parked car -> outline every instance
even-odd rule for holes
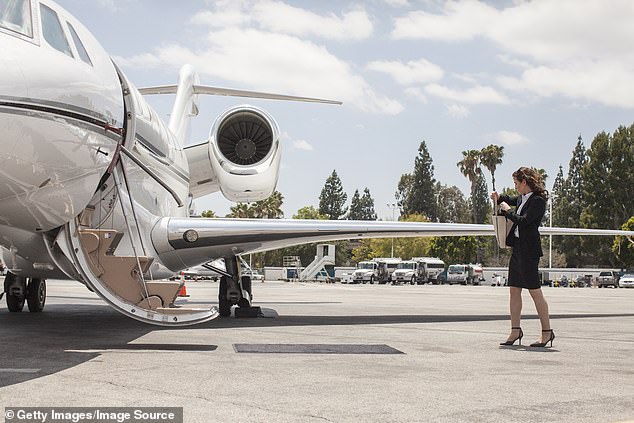
[[[619,278],[617,272],[613,271],[601,271],[598,277],[598,287],[601,288],[605,286],[611,286],[618,289],[619,283]]]
[[[264,275],[260,274],[257,270],[253,270],[249,271],[248,270],[243,273],[243,276],[250,276],[252,282],[264,282]]]
[[[634,274],[630,273],[625,273],[619,280],[618,285],[622,288],[634,288]]]

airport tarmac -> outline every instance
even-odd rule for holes
[[[551,310],[556,337],[553,348],[499,347],[509,332],[506,287],[350,285],[268,281],[254,285],[255,304],[262,306],[265,318],[223,318],[189,328],[167,329],[143,324],[120,315],[77,282],[49,280],[47,305],[43,313],[8,313],[3,299],[0,311],[0,407],[141,406],[183,406],[185,422],[620,422],[634,420],[634,289],[544,288]],[[524,345],[535,341],[541,329],[527,292],[524,296]],[[188,282],[187,287],[191,302],[217,298],[217,282]]]

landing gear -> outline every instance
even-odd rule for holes
[[[44,308],[45,303],[46,299],[46,281],[43,279],[35,278],[31,278],[29,281],[26,292],[26,298],[28,306],[30,312],[41,312]]]
[[[46,297],[46,283],[44,279],[34,278],[30,278],[27,285],[27,278],[8,273],[4,282],[4,291],[6,294],[7,307],[10,312],[22,312],[26,301],[30,312],[41,312],[44,308]]]
[[[219,288],[219,315],[222,317],[229,317],[231,314],[231,307],[232,305],[230,301],[228,300],[227,295],[228,277],[223,275],[220,279]]]
[[[7,307],[10,312],[20,312],[23,310],[25,302],[27,289],[26,284],[26,278],[24,277],[17,276],[11,273],[7,273],[4,283],[4,291],[6,294]]]
[[[236,257],[225,257],[226,274],[221,277],[219,287],[219,316],[228,318],[231,314],[231,308],[234,304],[238,306],[235,310],[235,317],[256,317],[262,313],[260,307],[252,307],[252,282],[250,276],[243,276],[239,277],[239,265]]]

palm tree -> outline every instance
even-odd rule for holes
[[[476,203],[477,182],[482,172],[480,165],[480,150],[469,150],[462,152],[463,158],[457,165],[461,173],[468,178],[471,184],[471,197],[472,205]],[[473,212],[474,218],[473,222],[477,221],[475,206]]]
[[[492,187],[495,192],[495,176],[494,176],[497,165],[501,164],[504,153],[503,151],[504,147],[491,144],[480,151],[480,162],[490,171],[492,178]]]
[[[238,203],[230,208],[230,213],[226,215],[226,217],[235,218],[248,218],[253,216],[251,215],[252,211],[247,203]]]

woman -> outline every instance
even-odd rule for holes
[[[510,287],[510,297],[511,333],[506,341],[499,345],[512,345],[518,340],[520,346],[523,332],[520,326],[520,320],[522,305],[522,289],[528,289],[534,303],[540,320],[542,331],[540,339],[529,346],[534,347],[543,347],[550,343],[551,348],[555,335],[550,326],[548,305],[542,293],[538,270],[539,259],[543,255],[538,227],[542,221],[545,211],[548,194],[544,187],[543,181],[539,173],[532,168],[522,167],[512,174],[516,190],[520,195],[513,197],[492,192],[491,197],[500,207],[500,211],[507,219],[512,221],[513,225],[506,239],[506,245],[513,248],[509,266],[508,283]],[[515,211],[511,210],[511,206],[517,206]]]

